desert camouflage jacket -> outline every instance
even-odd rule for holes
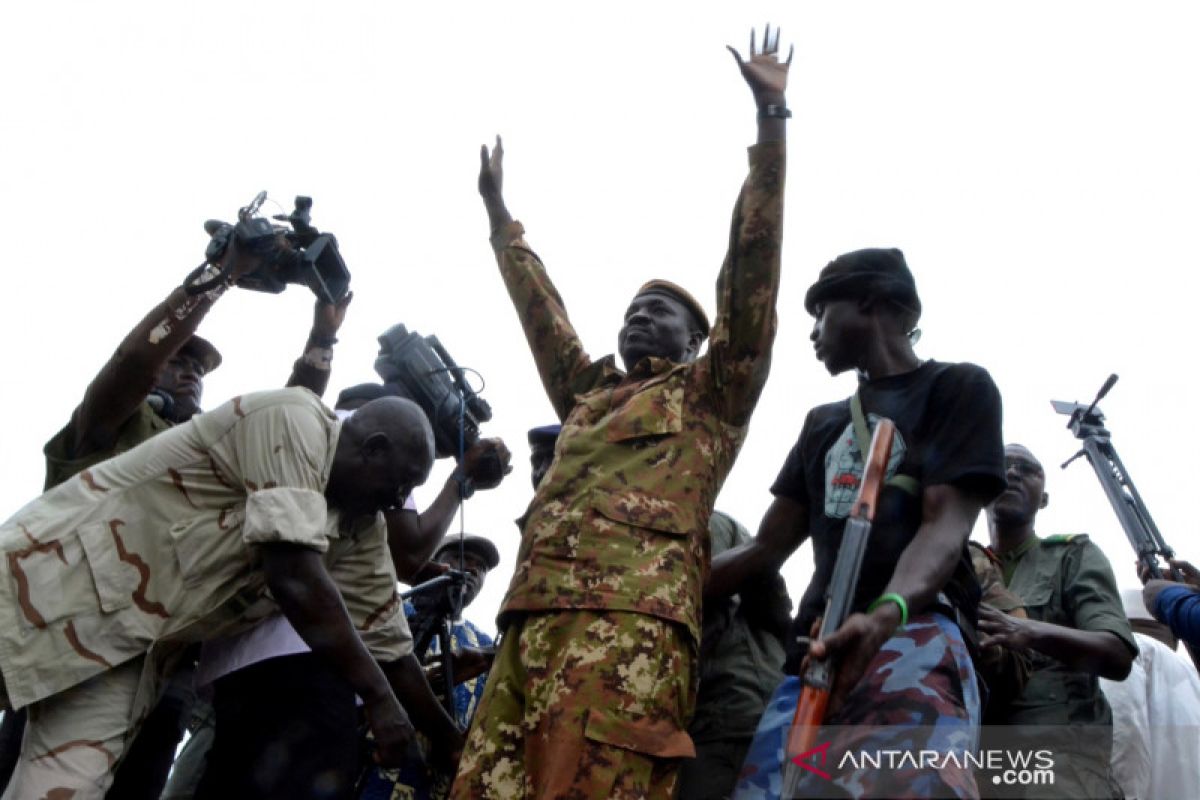
[[[515,221],[495,232],[492,239],[503,278],[523,326],[545,388],[563,425],[553,463],[524,517],[515,574],[501,609],[501,626],[510,612],[570,608],[625,610],[684,623],[698,642],[700,638],[699,605],[709,558],[708,520],[714,501],[746,435],[749,419],[767,377],[776,326],[775,305],[779,287],[785,157],[783,141],[750,147],[750,170],[734,210],[729,250],[717,280],[717,315],[706,354],[688,365],[646,357],[627,375],[616,368],[613,356],[594,361],[587,355],[539,258],[523,240],[523,227]]]
[[[0,665],[8,700],[14,709],[56,693],[162,645],[202,640],[248,627],[278,609],[267,595],[255,543],[290,542],[318,550],[369,650],[387,661],[411,652],[411,638],[405,621],[386,544],[386,525],[381,514],[364,520],[351,531],[340,530],[338,513],[328,509],[323,495],[341,425],[310,391],[296,388],[245,395],[161,433],[136,448],[85,470],[33,501],[0,526]]]

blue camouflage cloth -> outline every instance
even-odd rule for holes
[[[888,751],[955,753],[959,757],[950,762],[964,763],[963,753],[977,751],[981,708],[981,700],[972,661],[958,626],[941,614],[919,614],[883,645],[860,682],[850,693],[841,709],[829,718],[816,739],[824,761],[813,761],[828,778],[806,770],[797,797],[941,797],[976,798],[980,795],[971,769],[944,763],[923,769],[900,763],[895,769],[842,763],[848,753]],[[781,800],[785,744],[802,685],[797,677],[789,675],[774,693],[760,722],[733,796],[733,800]]]

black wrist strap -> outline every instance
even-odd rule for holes
[[[758,118],[769,118],[786,119],[791,118],[792,112],[786,106],[782,105],[769,104],[759,109]]]

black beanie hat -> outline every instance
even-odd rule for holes
[[[840,255],[822,269],[817,280],[808,290],[805,297],[805,309],[814,316],[817,304],[836,299],[855,299],[870,295],[884,297],[901,308],[914,314],[914,324],[921,312],[921,304],[916,290],[915,281],[900,250],[895,248],[868,248]]]

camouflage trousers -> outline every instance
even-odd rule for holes
[[[972,660],[957,625],[941,614],[916,614],[907,625],[886,641],[840,709],[828,718],[817,738],[823,775],[808,770],[797,796],[808,798],[832,797],[907,798],[979,798],[979,792],[971,769],[940,758],[936,768],[901,767],[882,769],[842,762],[846,754],[877,751],[963,753],[977,750],[980,727],[980,696]],[[800,680],[792,675],[775,691],[760,722],[733,796],[734,800],[780,800],[785,744],[800,693]]]
[[[21,754],[2,800],[86,800],[103,798],[113,779],[113,769],[131,739],[138,711],[139,686],[143,675],[144,658],[139,657],[99,674],[76,686],[28,706],[28,721],[21,747]]]
[[[695,643],[683,626],[650,616],[623,612],[570,610],[527,614],[508,626],[469,734],[451,796],[455,800],[547,800],[554,798],[625,800],[673,797],[680,759],[694,756],[694,746],[685,729],[693,710],[696,686]]]

